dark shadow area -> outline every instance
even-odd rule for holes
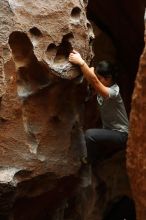
[[[9,217],[5,215],[0,215],[0,220],[9,220]]]
[[[16,200],[13,208],[14,210],[12,219],[31,220],[52,220],[63,219],[65,206],[66,202],[66,198],[71,197],[74,192],[75,188],[76,188],[78,183],[78,179],[71,176],[69,177],[65,177],[60,180],[56,180],[54,175],[48,174],[48,175],[47,179],[45,175],[40,177],[35,178],[35,182],[31,181],[26,182],[19,185],[20,189],[18,189],[22,192],[27,191],[27,192],[29,196],[25,196],[21,198],[21,197]],[[42,195],[34,196],[35,189],[37,194],[38,186],[42,186],[46,188],[47,190],[47,184],[49,189],[49,184],[53,184],[53,188],[51,188],[51,191],[47,191],[41,194]],[[1,219],[4,220],[8,220],[6,219]]]
[[[48,45],[46,52],[46,56],[48,59],[49,60],[55,57],[57,52],[57,46],[53,43],[52,43]]]
[[[11,33],[9,37],[9,41],[8,42],[12,51],[13,56],[14,60],[24,62],[24,59],[28,59],[30,57],[27,57],[33,54],[33,46],[30,40],[26,34],[22,32],[18,31],[15,31]]]
[[[64,35],[64,36],[61,43],[58,47],[55,59],[54,60],[55,63],[59,63],[61,62],[68,61],[68,57],[70,52],[73,50],[71,42],[73,38],[74,38],[72,33],[68,33],[70,34]]]
[[[103,220],[136,220],[136,215],[134,201],[126,196],[122,198],[117,202],[113,204],[112,205],[111,209],[110,210],[106,216]]]
[[[96,1],[94,0],[89,0],[87,11],[87,15],[89,19],[94,21],[96,24],[98,26],[111,37],[118,51],[119,58],[123,63],[125,67],[129,70],[131,70],[129,74],[134,71],[138,72],[137,71],[137,67],[139,63],[139,56],[141,55],[144,45],[144,13],[145,9],[143,4],[137,0],[131,1],[133,0],[127,1],[121,1],[117,2],[113,0],[109,2],[105,0],[101,1],[101,0]]]
[[[35,27],[34,27],[29,30],[30,34],[36,37],[41,37],[42,35],[41,31],[37,28]]]
[[[80,19],[81,9],[78,7],[76,7],[72,9],[71,16],[73,19],[78,20]]]
[[[144,1],[133,0],[127,1],[129,2],[120,0],[118,2],[114,0],[110,1],[102,0],[89,0],[87,8],[87,16],[89,20],[94,22],[98,27],[110,37],[117,51],[117,61],[120,65],[121,72],[120,75],[121,93],[123,94],[123,98],[125,102],[128,113],[130,113],[131,107],[131,98],[133,91],[134,87],[134,83],[138,68],[140,55],[141,55],[144,47],[144,13],[145,9],[144,5]]]

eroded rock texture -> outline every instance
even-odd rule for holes
[[[37,210],[37,203],[33,216],[27,212],[25,217],[23,210],[21,219],[34,219],[39,218],[39,213],[50,206],[51,214],[53,208],[61,205],[67,195],[71,194],[76,186],[78,172],[81,164],[79,150],[82,136],[81,119],[84,89],[81,84],[82,80],[79,69],[68,62],[68,56],[73,48],[80,51],[88,63],[92,57],[92,52],[89,44],[90,34],[93,37],[92,29],[89,21],[87,20],[85,10],[86,3],[81,1],[34,1],[2,0],[0,9],[1,23],[1,32],[0,37],[1,49],[0,66],[1,70],[0,74],[0,94],[1,98],[0,115],[0,180],[1,184],[0,191],[0,215],[9,215],[10,209],[14,204],[13,201],[21,197],[40,197],[40,200],[36,199],[39,205]],[[12,218],[20,220],[19,209],[16,204],[16,208]],[[32,210],[32,204],[29,209]],[[45,201],[50,198],[49,202]]]
[[[132,109],[130,121],[131,126],[130,127],[130,132],[128,144],[127,158],[128,160],[127,164],[133,192],[133,195],[135,200],[137,212],[137,220],[142,220],[146,219],[146,183],[145,185],[146,179],[146,175],[145,170],[146,162],[145,157],[146,159],[146,137],[145,133],[146,129],[146,98],[145,94],[146,86],[146,46],[141,57],[140,61],[139,70],[137,75],[133,97],[132,102]],[[145,33],[145,43],[146,41],[146,31]]]

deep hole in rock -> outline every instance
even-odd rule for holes
[[[64,36],[60,45],[59,45],[57,49],[57,53],[54,61],[56,63],[62,63],[69,60],[68,59],[69,54],[73,49],[72,44],[71,42],[73,38],[74,38],[72,33],[68,33],[70,34],[64,35]]]
[[[37,28],[35,27],[34,27],[29,30],[30,34],[36,37],[41,37],[42,35],[41,31]]]
[[[47,49],[48,52],[53,52],[51,51],[55,52],[53,51],[57,52],[56,51],[57,46],[54,44],[53,43],[49,44],[49,45]]]
[[[90,31],[92,28],[90,23],[87,23],[87,27]]]
[[[92,46],[93,46],[94,39],[95,38],[91,37],[89,39],[89,45]]]
[[[63,42],[67,41],[71,43],[72,42],[74,38],[73,33],[69,33],[63,36],[63,38],[62,42]]]
[[[49,45],[46,51],[46,55],[49,60],[50,60],[50,59],[55,57],[57,52],[57,46],[53,43],[49,44]]]
[[[72,9],[71,16],[73,19],[78,20],[80,19],[81,9],[78,7],[76,7]]]
[[[57,63],[61,63],[67,61],[68,56],[71,46],[72,45],[68,42],[67,41],[63,42],[59,45],[56,56],[54,62]]]
[[[89,39],[89,43],[91,46],[91,42],[94,38],[94,33],[92,27],[90,23],[87,23],[87,25],[89,37],[90,41]]]
[[[48,70],[44,63],[38,61],[33,51],[33,46],[30,40],[26,34],[22,32],[18,31],[17,31],[10,33],[9,40],[9,44],[12,51],[12,53],[17,69],[17,84],[19,89],[18,95],[20,91],[20,96],[25,96],[29,95],[29,93],[38,89],[42,86],[46,85],[49,83]]]
[[[12,51],[12,53],[15,61],[16,60],[18,63],[19,61],[24,62],[22,61],[26,62],[28,62],[25,60],[28,60],[30,55],[33,51],[33,46],[27,35],[25,33],[18,31],[14,31],[16,32],[12,32],[9,37],[9,41],[8,42]]]

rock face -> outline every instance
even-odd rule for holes
[[[145,47],[142,55],[140,61],[139,70],[137,75],[133,97],[132,102],[132,110],[130,118],[130,132],[128,144],[127,157],[128,161],[127,162],[129,176],[130,176],[133,193],[134,199],[135,199],[137,214],[137,220],[144,220],[146,217],[146,188],[145,184],[146,178],[145,169],[146,163],[145,159],[146,145],[146,134],[145,136],[146,124],[145,120],[146,118],[146,98],[145,94],[146,76],[146,47]],[[145,43],[146,41],[146,31],[145,33]]]
[[[1,70],[0,74],[0,95],[1,99],[0,118],[0,151],[1,155],[0,164],[0,180],[1,184],[0,215],[9,215],[14,200],[21,197],[39,197],[47,192],[50,199],[51,207],[55,207],[53,201],[58,200],[58,202],[68,194],[75,188],[77,180],[77,174],[81,165],[80,160],[80,149],[82,133],[81,122],[82,107],[84,99],[84,87],[79,69],[68,62],[68,56],[73,48],[81,52],[82,56],[89,62],[92,57],[92,52],[89,43],[90,38],[93,34],[90,22],[87,20],[85,11],[86,3],[83,1],[35,1],[1,0],[1,23],[0,46],[1,46],[0,65]],[[65,190],[72,181],[71,190]],[[14,212],[12,217],[18,219],[18,215],[16,210],[16,217]],[[5,196],[9,198],[9,202],[4,200]],[[35,210],[38,216],[39,210]],[[36,219],[34,215],[31,219]]]

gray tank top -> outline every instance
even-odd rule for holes
[[[101,117],[103,128],[120,131],[120,132],[124,132],[128,133],[128,119],[127,115],[123,101],[119,92],[119,86],[116,84],[115,84],[110,87],[109,88],[109,96],[110,97],[106,98],[101,97],[103,96],[97,95],[97,101]]]

